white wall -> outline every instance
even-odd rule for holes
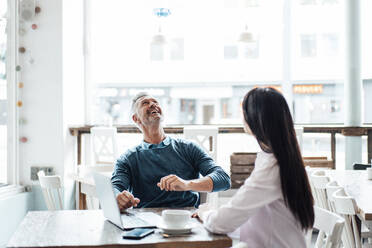
[[[44,165],[53,166],[57,174],[63,173],[64,147],[62,104],[62,21],[62,0],[55,1],[41,0],[38,3],[42,10],[33,21],[21,24],[26,31],[24,35],[19,37],[19,46],[26,47],[26,54],[19,54],[19,63],[23,69],[18,73],[19,81],[24,83],[24,88],[19,90],[19,99],[24,103],[19,112],[20,117],[26,120],[26,124],[20,125],[19,134],[28,138],[28,143],[19,143],[19,177],[21,185],[32,185],[33,183],[30,179],[30,167],[34,165]],[[42,197],[37,185],[31,193],[22,193],[0,200],[0,219],[3,224],[0,228],[0,246],[5,246],[11,236],[28,211],[35,209],[35,203],[38,209],[43,209]],[[39,27],[35,30],[31,29],[31,23],[36,23]],[[29,63],[30,58],[34,58],[34,64]]]
[[[83,0],[35,0],[42,10],[32,22],[23,23],[27,33],[20,37],[20,46],[26,47],[26,53],[19,56],[22,69],[19,74],[20,81],[24,82],[24,88],[20,90],[20,98],[23,102],[23,106],[20,110],[20,117],[26,119],[27,123],[20,126],[20,136],[28,137],[28,143],[20,143],[20,184],[25,185],[33,185],[31,193],[23,193],[0,200],[0,223],[4,223],[0,227],[0,247],[5,246],[11,236],[25,215],[30,210],[45,210],[45,204],[38,183],[30,180],[30,167],[34,165],[44,165],[53,166],[57,175],[63,176],[65,209],[74,207],[74,183],[66,176],[74,168],[75,148],[75,137],[70,136],[68,129],[69,125],[84,123],[84,93],[82,39],[82,7]],[[38,29],[34,30],[30,28],[32,23],[38,24]],[[31,56],[34,60],[33,65],[28,62]]]
[[[63,123],[63,100],[62,69],[62,0],[56,0],[52,1],[44,0],[37,1],[42,9],[41,13],[36,16],[32,23],[24,23],[27,33],[20,37],[20,44],[24,46],[27,50],[26,54],[20,56],[21,64],[24,65],[20,75],[25,86],[21,91],[21,98],[24,104],[20,111],[20,117],[26,119],[27,124],[20,126],[20,135],[28,137],[28,143],[20,143],[20,182],[25,185],[32,184],[30,177],[30,167],[34,165],[44,165],[53,166],[57,174],[63,174],[64,148]],[[34,64],[29,64],[27,60],[29,54],[35,59]],[[34,22],[40,27],[35,30],[31,30],[30,25]]]
[[[50,1],[46,0],[37,1],[42,10],[31,23],[26,23],[26,27],[34,23],[40,27],[36,30],[28,29],[26,34],[20,37],[20,44],[26,47],[27,51],[35,60],[34,64],[29,64],[26,60],[30,57],[25,54],[19,58],[23,59],[24,69],[20,74],[25,85],[22,94],[24,105],[19,114],[27,120],[27,124],[20,127],[20,134],[28,137],[28,142],[20,145],[20,180],[23,185],[36,184],[30,180],[30,167],[34,165],[46,165],[54,167],[56,174],[64,176],[66,207],[73,206],[69,199],[73,200],[73,182],[66,176],[74,169],[75,146],[75,138],[70,135],[68,129],[69,125],[84,123],[84,90],[82,40],[83,36],[83,1],[61,0]]]
[[[5,247],[9,239],[28,211],[34,209],[34,202],[33,193],[23,193],[8,197],[0,200],[0,224],[1,222],[0,229],[0,248]]]

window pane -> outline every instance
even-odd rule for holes
[[[7,37],[6,29],[7,23],[7,0],[0,0],[0,186],[7,182],[7,120],[7,92],[6,69],[6,59]]]
[[[372,124],[372,113],[371,109],[372,103],[372,69],[371,71],[372,65],[372,31],[370,27],[369,27],[372,22],[372,16],[370,13],[370,9],[372,9],[372,1],[368,0],[364,0],[360,2],[362,6],[361,11],[361,20],[362,42],[362,55],[361,53],[362,59],[362,78],[364,79],[363,84],[363,93],[364,104],[363,108],[364,112],[364,123]]]
[[[344,118],[343,81],[345,69],[344,66],[344,48],[343,46],[345,25],[339,25],[345,22],[345,14],[342,4],[338,1],[327,1],[323,0],[311,1],[299,0],[292,3],[291,42],[293,44],[292,57],[291,78],[293,82],[293,111],[295,123],[302,124],[343,123]]]
[[[93,87],[93,105],[90,110],[92,123],[99,124],[111,121],[115,124],[131,124],[132,122],[128,108],[135,93],[144,90],[153,92],[160,99],[166,112],[166,124],[200,124],[241,123],[239,111],[241,95],[246,92],[238,92],[236,88],[250,89],[255,86],[281,82],[282,76],[282,18],[283,0],[252,1],[244,0],[229,1],[221,0],[178,0],[166,2],[166,7],[157,1],[135,0],[93,0],[91,4],[90,40],[91,44],[90,76]],[[252,33],[252,38],[238,43],[239,38],[246,32]],[[159,8],[167,9],[168,16],[157,16]]]
[[[314,124],[329,123],[342,123],[344,114],[343,111],[343,84],[335,82],[330,82],[324,81],[319,84],[295,84],[293,88],[294,94],[294,108],[293,110],[295,122],[299,124],[316,123]]]
[[[364,112],[364,123],[372,124],[372,113],[371,109],[372,103],[372,96],[371,98],[372,92],[372,80],[370,79],[363,81],[363,94],[364,104],[363,108]]]
[[[176,39],[172,39],[170,55],[170,59],[173,60],[183,60],[184,58],[184,42],[183,38],[174,38]]]
[[[316,35],[314,34],[301,34],[301,57],[315,57],[316,55],[317,50]]]
[[[322,45],[321,49],[324,56],[336,56],[339,52],[339,42],[340,44],[339,34],[335,33],[324,33],[323,35],[322,33],[322,37],[321,41]]]
[[[227,59],[237,59],[238,57],[238,46],[236,45],[225,45],[224,48],[224,58]]]
[[[315,0],[299,0],[301,5],[306,5],[304,6],[309,5],[316,5],[317,3],[317,1]]]
[[[345,12],[342,4],[337,2],[333,4],[317,4],[311,7],[297,4],[294,2],[292,6],[293,10],[293,15],[291,24],[292,36],[291,41],[294,46],[292,51],[293,59],[292,80],[312,80],[317,79],[321,80],[328,79],[334,80],[344,78],[344,47],[341,47],[341,39],[344,40],[345,31],[345,25],[339,25],[345,22]]]
[[[247,44],[241,44],[240,47],[242,50],[241,54],[244,59],[255,59],[259,58],[259,39],[257,39],[250,42]]]

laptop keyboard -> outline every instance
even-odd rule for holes
[[[120,215],[125,216],[134,216],[136,215],[132,213],[127,211],[124,211],[120,213],[122,214]]]
[[[125,214],[121,215],[122,222],[124,226],[144,226],[148,225],[148,223],[140,218],[135,216],[135,215],[130,213],[129,215]]]

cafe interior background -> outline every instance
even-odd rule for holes
[[[341,125],[358,126],[372,123],[372,113],[368,108],[372,103],[372,57],[371,0],[361,0],[359,29],[352,34],[347,34],[347,26],[357,20],[349,19],[344,0],[176,0],[169,1],[121,0],[22,0],[0,0],[0,222],[5,224],[0,226],[0,247],[4,246],[26,213],[31,210],[42,210],[46,208],[38,181],[31,178],[34,167],[51,167],[51,173],[62,176],[64,187],[64,209],[75,209],[75,184],[67,175],[76,169],[76,137],[70,135],[69,127],[88,125],[132,125],[129,108],[131,98],[140,91],[147,91],[158,98],[165,111],[165,126],[201,125],[242,126],[240,106],[244,94],[253,87],[272,86],[281,91],[288,101],[296,126],[327,125]],[[336,169],[350,169],[353,162],[367,163],[366,137],[346,137],[336,134]],[[234,152],[254,152],[259,150],[253,138],[241,134],[221,134],[218,141],[218,163],[229,173],[229,156]],[[303,133],[303,155],[331,157],[330,134]],[[119,134],[119,152],[141,141],[141,134]],[[360,81],[345,73],[352,63],[360,71]],[[360,36],[360,42],[348,47],[346,42],[355,34]],[[27,13],[28,4],[39,9],[34,13]],[[347,54],[360,54],[360,60],[352,60]],[[89,151],[82,151],[86,156],[85,163],[89,163]],[[347,111],[347,106],[353,106],[353,111]]]

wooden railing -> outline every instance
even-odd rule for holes
[[[331,156],[333,163],[333,168],[335,168],[336,158],[336,134],[340,134],[346,136],[367,136],[367,152],[368,160],[366,161],[371,161],[372,157],[372,126],[349,127],[345,127],[340,125],[341,126],[303,126],[304,133],[326,133],[331,134]],[[91,126],[86,126],[70,127],[70,134],[77,137],[77,164],[80,165],[81,164],[82,150],[82,138],[81,140],[83,134],[89,134]],[[244,130],[242,126],[218,126],[219,130],[219,133],[223,134],[226,133],[244,133]],[[116,126],[119,133],[141,133],[139,129],[135,126],[131,125],[125,126]],[[169,126],[164,128],[165,132],[171,134],[183,134],[183,126]]]
[[[331,134],[331,157],[333,161],[333,166],[335,169],[336,159],[336,135],[337,133],[345,136],[367,136],[367,162],[371,161],[372,157],[372,126],[351,127],[337,126],[304,126],[304,133],[327,133]]]

